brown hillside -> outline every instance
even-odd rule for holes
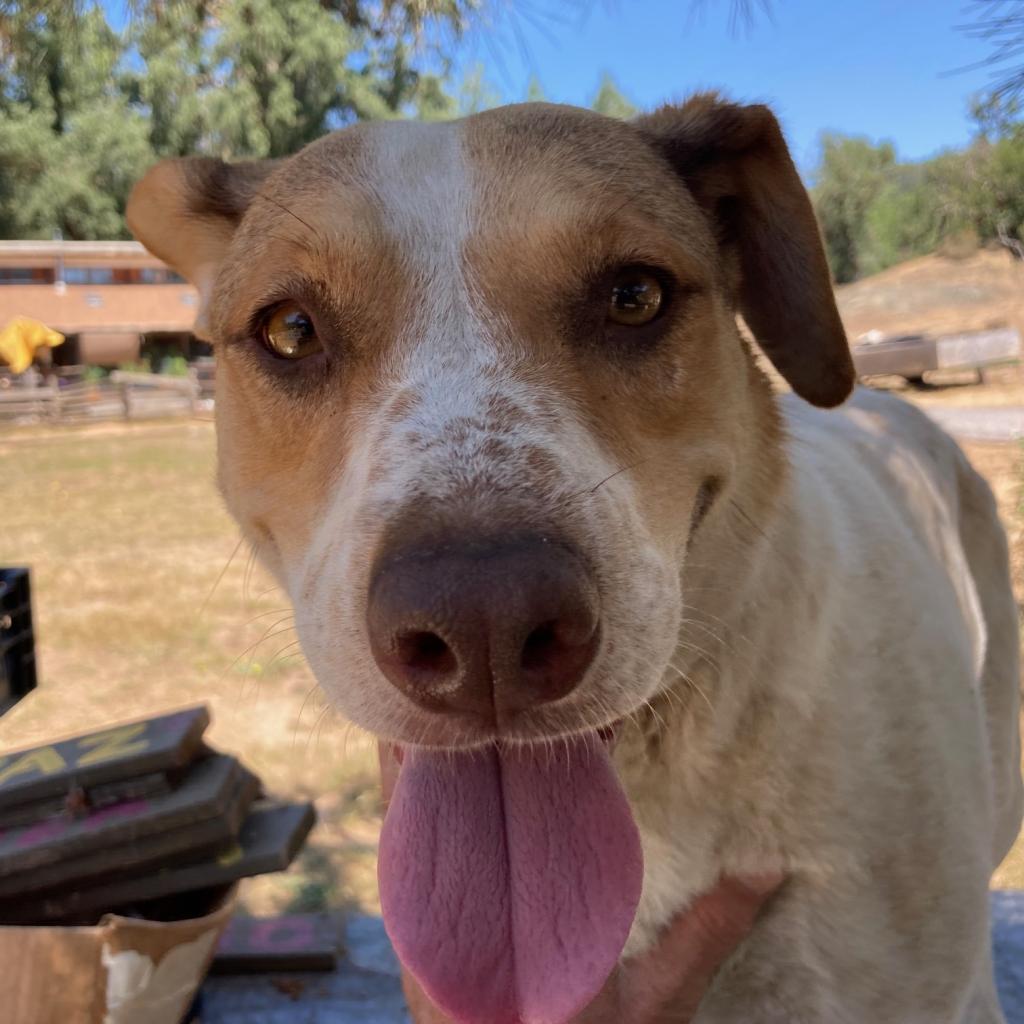
[[[851,342],[868,331],[878,330],[886,334],[924,332],[939,334],[1009,325],[1024,333],[1024,264],[1014,261],[1006,250],[982,250],[964,258],[931,255],[911,260],[854,283],[836,288],[839,308]]]

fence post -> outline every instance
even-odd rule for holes
[[[125,420],[132,420],[132,408],[130,384],[128,380],[121,380],[119,384],[122,404]]]
[[[188,392],[189,398],[190,413],[193,417],[197,414],[199,406],[200,386],[198,371],[195,366],[188,366],[187,375],[190,387]]]
[[[56,422],[61,421],[62,407],[62,400],[60,392],[58,377],[53,376],[48,383],[49,398],[51,418]]]

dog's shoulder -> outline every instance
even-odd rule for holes
[[[939,505],[955,515],[965,473],[972,472],[956,442],[920,409],[894,395],[859,387],[845,404],[836,410],[819,410],[787,395],[781,402],[790,442],[789,457],[798,469],[808,463],[819,481],[832,478],[846,489],[868,478],[899,506],[921,507]]]

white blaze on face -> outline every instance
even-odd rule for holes
[[[360,411],[357,436],[301,564],[285,571],[303,648],[322,685],[354,721],[394,738],[414,715],[406,700],[384,680],[371,657],[365,623],[370,570],[382,538],[396,520],[422,514],[426,532],[432,512],[452,512],[457,529],[510,529],[525,522],[546,523],[593,564],[599,580],[635,580],[631,593],[619,586],[604,602],[605,634],[615,638],[616,655],[595,672],[617,691],[652,649],[652,628],[662,635],[653,647],[669,647],[675,626],[675,573],[667,573],[646,539],[632,486],[552,381],[547,385],[536,360],[527,361],[528,339],[494,338],[466,270],[465,249],[471,235],[485,233],[476,220],[478,188],[458,125],[401,123],[375,125],[367,135],[365,187],[384,231],[395,244],[415,307],[401,312],[398,338],[382,340],[391,352],[373,385],[380,403]]]

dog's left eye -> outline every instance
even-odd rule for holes
[[[272,354],[280,358],[290,360],[298,360],[319,352],[322,347],[311,318],[296,303],[286,303],[273,311],[265,321],[262,331],[262,339],[265,346]]]
[[[626,326],[641,326],[654,320],[660,312],[664,298],[663,288],[659,280],[650,272],[640,269],[626,269],[618,273],[612,285],[607,317],[614,323]]]

